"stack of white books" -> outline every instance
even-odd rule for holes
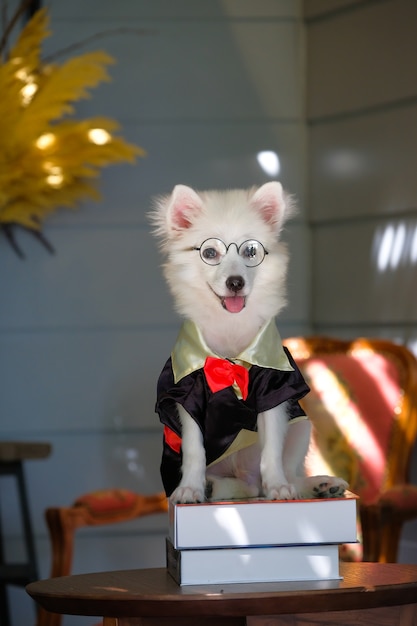
[[[167,539],[167,570],[179,585],[323,580],[339,579],[339,544],[357,542],[357,496],[349,492],[339,498],[306,500],[270,501],[263,499],[192,504],[169,504],[169,535]]]

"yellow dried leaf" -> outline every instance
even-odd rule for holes
[[[42,42],[48,35],[48,14],[45,8],[37,12],[20,34],[7,59],[0,63],[0,225],[17,224],[33,230],[40,229],[44,218],[61,207],[74,208],[84,197],[99,199],[99,194],[93,180],[98,178],[103,167],[118,162],[134,162],[137,157],[146,154],[142,149],[115,135],[118,125],[116,121],[105,117],[98,117],[82,120],[67,119],[73,112],[73,106],[79,99],[90,97],[90,90],[102,82],[111,80],[106,69],[114,60],[104,52],[90,52],[70,59],[64,63],[45,66],[41,59]]]

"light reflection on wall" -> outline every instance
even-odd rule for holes
[[[417,225],[408,228],[403,221],[396,224],[392,223],[377,231],[374,238],[373,253],[374,258],[378,272],[381,273],[391,270],[396,270],[399,266],[408,264],[413,265],[417,264]]]
[[[408,311],[415,311],[415,293],[417,257],[417,222],[415,218],[408,219],[404,218],[390,221],[376,230],[374,235],[371,253],[372,261],[380,290],[376,293],[383,303],[385,315],[389,315],[388,311],[392,311],[393,318],[398,320],[398,312],[394,305],[399,300],[402,304],[405,324],[402,331],[393,336],[391,331],[388,336],[395,342],[405,345],[411,352],[417,356],[417,339],[415,339],[415,325],[408,323]],[[401,320],[397,324],[402,325]],[[395,293],[395,297],[390,295]]]
[[[139,449],[135,445],[131,443],[131,435],[122,415],[117,415],[112,418],[112,428],[113,432],[116,436],[110,438],[109,466],[113,479],[116,474],[119,480],[129,488],[141,489],[146,482],[146,469]]]
[[[326,159],[325,166],[326,169],[331,175],[340,179],[357,178],[362,175],[366,167],[366,162],[362,154],[354,150],[342,149],[338,149],[329,153]]]
[[[273,178],[279,175],[281,169],[279,157],[277,153],[271,150],[265,150],[257,153],[257,159],[258,163],[263,171],[269,176]]]
[[[417,226],[415,226],[413,235],[411,240],[410,251],[410,260],[413,265],[417,263]]]

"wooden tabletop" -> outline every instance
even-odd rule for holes
[[[27,592],[45,609],[54,613],[108,617],[221,616],[265,615],[365,609],[417,603],[417,565],[361,563],[341,563],[341,572],[344,580],[288,583],[266,583],[188,586],[180,587],[171,578],[165,568],[105,572],[70,576],[45,580],[32,583],[27,586]]]

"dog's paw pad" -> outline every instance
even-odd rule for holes
[[[341,478],[328,476],[317,476],[310,479],[315,482],[312,487],[312,495],[317,498],[334,498],[343,496],[348,487],[348,483]]]

